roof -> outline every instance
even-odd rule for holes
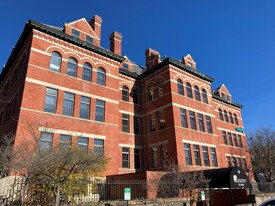
[[[241,109],[243,106],[243,105],[237,103],[230,100],[228,100],[219,96],[215,94],[212,94],[213,99],[215,99],[222,102],[230,105],[233,106],[237,107]]]

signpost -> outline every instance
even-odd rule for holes
[[[203,191],[201,191],[201,200],[204,201],[205,201],[205,192]]]
[[[126,200],[127,202],[127,206],[128,206],[128,199],[129,200],[131,200],[131,188],[124,188],[124,200]]]

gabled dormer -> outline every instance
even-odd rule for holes
[[[182,63],[185,64],[187,66],[188,66],[193,69],[196,70],[196,62],[195,62],[190,54],[186,55],[184,58],[183,56]]]
[[[100,46],[101,32],[101,24],[102,22],[101,17],[100,17],[96,15],[88,22],[85,18],[82,18],[72,22],[64,24],[64,32],[67,34],[86,42],[92,44],[96,46]]]
[[[222,84],[222,85],[214,90],[213,89],[213,94],[218,96],[226,100],[231,101],[232,101],[232,97],[230,93],[224,84]]]
[[[124,56],[125,60],[122,62],[120,67],[124,70],[128,71],[133,72],[133,63],[129,60],[127,56]]]

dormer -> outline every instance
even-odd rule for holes
[[[224,84],[222,84],[222,85],[214,90],[213,89],[213,94],[214,94],[222,98],[231,102],[232,101],[232,97],[228,90]]]
[[[146,59],[146,68],[147,70],[150,69],[156,65],[160,63],[160,56],[159,52],[154,50],[150,48],[149,48],[145,51]]]
[[[131,61],[129,60],[127,56],[124,56],[125,60],[121,63],[120,69],[121,68],[124,70],[128,71],[133,72],[133,65]]]
[[[191,68],[195,70],[196,70],[196,62],[195,62],[190,54],[186,55],[186,56],[182,58],[182,63]]]
[[[65,23],[64,26],[64,32],[69,35],[79,39],[88,43],[96,46],[100,46],[101,30],[101,25],[102,21],[100,17],[96,15],[88,22],[85,18],[82,18],[78,20],[69,23]]]

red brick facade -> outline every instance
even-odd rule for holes
[[[53,147],[59,145],[61,135],[71,136],[71,145],[76,146],[82,145],[90,150],[100,147],[104,149],[104,154],[110,158],[110,162],[106,175],[120,174],[154,170],[162,170],[168,164],[176,164],[182,167],[189,165],[194,169],[222,168],[228,166],[228,161],[244,167],[250,165],[250,160],[246,149],[246,138],[243,132],[243,123],[241,113],[242,106],[233,102],[230,94],[224,85],[217,89],[212,91],[211,86],[213,79],[197,70],[195,62],[189,54],[180,61],[167,58],[162,59],[157,51],[150,49],[146,50],[146,67],[144,68],[134,63],[126,57],[122,57],[121,34],[117,32],[112,33],[110,37],[110,51],[100,47],[101,35],[101,19],[98,15],[89,22],[83,19],[66,24],[61,28],[44,25],[33,21],[27,23],[19,40],[0,76],[0,135],[12,133],[16,134],[15,148],[24,139],[28,138],[26,134],[26,121],[32,121],[38,132],[46,131],[52,135],[49,144]],[[79,142],[79,138],[86,138],[84,142]],[[227,141],[222,138],[225,132]],[[222,118],[218,111],[222,110]]]

